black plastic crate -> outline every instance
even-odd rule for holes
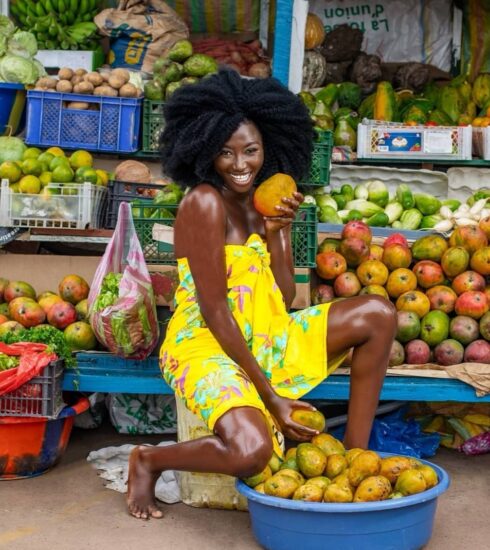
[[[108,185],[107,208],[105,227],[109,229],[114,229],[116,225],[118,216],[118,212],[121,202],[131,202],[137,200],[143,200],[148,197],[146,194],[150,191],[154,192],[163,189],[162,185],[156,184],[139,183],[131,182],[126,182],[111,180]]]
[[[47,365],[40,376],[35,377],[14,391],[0,396],[0,416],[39,417],[56,418],[62,408],[65,406],[62,397],[62,379],[64,367],[63,361],[58,359]]]

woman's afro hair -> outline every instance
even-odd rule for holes
[[[164,106],[165,129],[161,137],[161,153],[164,173],[183,186],[194,186],[204,181],[220,188],[223,184],[213,166],[214,160],[224,145],[243,121],[252,121],[258,128],[262,137],[264,149],[264,164],[257,177],[257,184],[278,172],[290,174],[297,182],[308,173],[314,136],[313,126],[308,112],[301,99],[291,92],[275,78],[257,79],[242,78],[235,70],[222,69],[217,73],[206,77],[196,84],[186,85],[175,92]]]

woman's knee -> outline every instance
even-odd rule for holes
[[[256,409],[241,408],[229,413],[220,419],[215,431],[227,448],[230,462],[235,466],[234,476],[239,477],[247,477],[258,473],[264,469],[273,454],[273,442],[266,419],[260,411]]]
[[[370,316],[374,318],[376,327],[378,329],[385,329],[394,333],[396,329],[397,321],[397,313],[394,304],[381,296],[373,295],[366,296],[369,303],[368,308]]]

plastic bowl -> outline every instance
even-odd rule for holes
[[[0,417],[0,480],[19,479],[33,477],[44,473],[57,464],[65,452],[73,426],[75,416],[87,410],[89,406],[88,398],[80,397],[73,405],[63,408],[57,418],[51,419],[40,417]]]
[[[258,542],[268,550],[324,550],[328,548],[347,550],[416,550],[424,546],[431,537],[438,496],[446,491],[450,482],[448,474],[441,467],[424,460],[420,461],[431,466],[437,471],[439,483],[433,488],[418,494],[397,499],[366,503],[314,503],[291,500],[268,496],[253,490],[240,480],[236,482],[237,491],[247,497],[253,532]],[[393,456],[392,454],[379,452],[380,457]]]

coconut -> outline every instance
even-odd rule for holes
[[[147,183],[151,183],[151,173],[147,166],[140,162],[132,160],[127,160],[118,165],[115,170],[115,180],[126,182]]]

